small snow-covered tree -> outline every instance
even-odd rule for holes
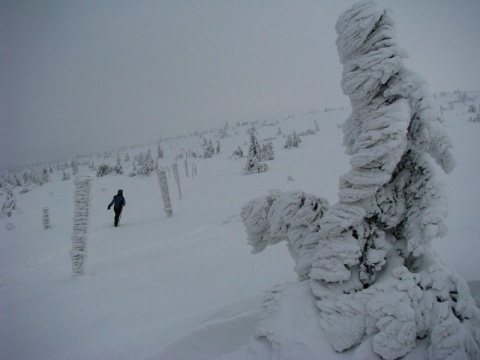
[[[102,165],[98,166],[96,174],[97,177],[102,177],[107,175],[111,173],[112,173],[113,169],[112,167],[106,164],[100,164]]]
[[[157,159],[160,159],[164,157],[164,153],[162,148],[161,148],[160,144],[158,144],[157,149]]]
[[[286,142],[284,147],[287,148],[298,147],[301,141],[300,137],[295,133],[297,132],[293,132],[293,134],[287,136]]]
[[[10,217],[12,216],[15,210],[17,210],[17,205],[13,190],[13,186],[8,183],[4,183],[3,188],[4,192],[5,190],[6,198],[2,206],[2,212],[5,216]]]
[[[118,175],[123,175],[123,167],[122,162],[120,156],[121,155],[117,155],[116,164],[113,169],[114,173]]]
[[[343,351],[362,344],[353,354],[354,358],[371,359],[375,358],[398,359],[409,353],[416,345],[416,339],[427,339],[429,359],[478,359],[480,355],[480,310],[476,307],[465,280],[444,265],[432,249],[432,241],[446,234],[446,203],[444,186],[436,174],[438,168],[449,174],[455,166],[452,148],[443,120],[425,81],[402,65],[405,53],[397,44],[390,12],[372,1],[364,1],[353,6],[341,15],[337,23],[337,45],[343,69],[342,89],[350,98],[353,111],[343,127],[345,144],[352,168],[340,178],[339,202],[327,209],[310,232],[310,219],[298,220],[305,231],[292,257],[297,261],[295,269],[300,280],[308,280],[319,311],[320,324],[327,339],[336,351]],[[242,208],[242,218],[255,250],[262,250],[264,246],[275,242],[270,230],[275,225],[273,204],[275,200],[267,197],[254,200]],[[287,232],[286,241],[293,243],[293,239]]]
[[[215,153],[215,149],[214,147],[211,139],[207,142],[205,138],[204,151],[204,158],[212,158]]]
[[[267,161],[273,160],[274,158],[274,153],[273,146],[272,142],[268,142],[262,145],[262,160]]]
[[[62,180],[65,181],[70,179],[70,175],[69,173],[65,171],[65,170],[64,168],[62,175]]]
[[[250,140],[250,146],[249,148],[247,162],[244,168],[244,173],[246,174],[259,173],[264,172],[268,170],[268,165],[262,162],[261,148],[256,137],[255,131],[254,127],[249,130]]]
[[[235,157],[242,158],[243,156],[243,151],[239,145],[238,148],[234,151],[232,155]]]

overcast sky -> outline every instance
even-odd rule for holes
[[[286,1],[244,0],[204,1],[200,0],[144,1],[98,0],[70,1],[43,1],[0,0],[0,168],[71,157],[77,154],[89,154],[125,145],[150,143],[166,136],[186,134],[228,123],[269,119],[308,111],[350,104],[339,88],[342,69],[337,56],[335,25],[339,15],[356,1],[344,0],[296,0]],[[480,89],[480,0],[386,0],[381,1],[393,10],[399,43],[411,54],[405,64],[428,80],[433,92]]]

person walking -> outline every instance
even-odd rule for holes
[[[124,198],[122,189],[119,189],[117,195],[114,196],[112,201],[111,202],[108,206],[108,210],[111,210],[110,209],[113,204],[115,214],[114,221],[114,225],[116,228],[119,224],[120,217],[122,212],[123,208],[126,204],[125,198]]]

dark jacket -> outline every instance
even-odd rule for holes
[[[114,196],[112,201],[111,202],[108,207],[109,210],[112,205],[114,206],[114,209],[122,209],[126,204],[125,198],[123,196],[123,191],[121,190],[119,190],[117,195]]]

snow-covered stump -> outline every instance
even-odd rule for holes
[[[174,175],[176,183],[177,183],[179,195],[179,198],[182,199],[182,195],[181,190],[180,180],[178,168],[178,166],[175,162],[175,164],[172,164],[172,168]]]
[[[45,206],[42,210],[42,214],[43,224],[44,230],[50,229],[51,227],[49,212],[48,208],[46,207]]]
[[[87,256],[88,229],[91,205],[91,197],[90,195],[93,178],[89,176],[81,175],[75,177],[74,182],[75,187],[74,200],[75,211],[74,214],[74,220],[72,240],[72,249],[70,253],[72,262],[73,276],[80,276],[84,274],[84,272]]]
[[[164,204],[164,210],[166,213],[168,217],[172,217],[173,213],[171,203],[169,192],[167,179],[165,169],[161,168],[157,169],[157,173],[159,184],[161,191],[162,197]]]

